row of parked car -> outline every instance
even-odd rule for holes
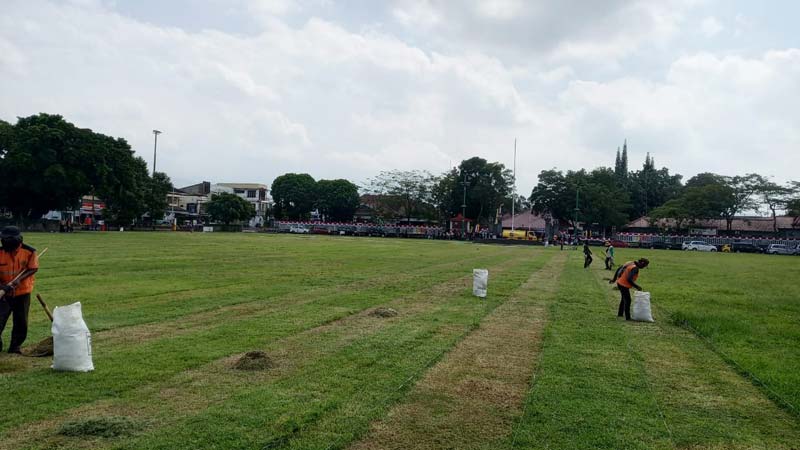
[[[759,253],[785,255],[796,255],[800,256],[800,243],[794,245],[778,244],[771,244],[760,246],[752,242],[735,242],[718,246],[700,240],[686,241],[670,238],[664,238],[647,242],[636,242],[634,246],[642,248],[694,251],[748,253]],[[611,244],[618,248],[631,247],[629,243],[618,240],[612,240]],[[588,239],[589,245],[603,245],[607,241],[600,239]]]
[[[735,242],[731,244],[726,244],[719,248],[715,245],[707,243],[703,241],[690,241],[681,243],[681,249],[688,251],[707,251],[714,252],[718,251],[741,253],[759,253],[789,255],[800,255],[800,244],[793,246],[782,244],[770,244],[766,247],[762,247],[749,242]]]

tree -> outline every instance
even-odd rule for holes
[[[344,179],[338,179],[334,180],[319,180],[317,183],[317,189],[318,195],[317,206],[320,212],[325,215],[327,219],[342,222],[347,222],[352,221],[354,214],[358,207],[360,199],[357,186],[349,181]]]
[[[433,218],[433,192],[436,179],[429,172],[416,170],[406,171],[395,170],[381,172],[374,178],[369,181],[368,191],[378,196],[378,214],[389,219],[394,219],[398,212],[409,221],[413,217]]]
[[[787,203],[787,215],[791,216],[796,217],[800,216],[800,197],[797,196],[800,195],[800,182],[794,181],[790,183],[794,198],[791,198]]]
[[[0,168],[0,203],[8,209],[19,222],[29,219],[40,217],[51,209],[64,209],[74,206],[79,198],[90,190],[90,181],[85,172],[85,163],[88,155],[86,141],[88,134],[65,121],[59,116],[41,114],[25,118],[19,118],[17,124],[10,128],[7,123],[2,126],[4,154]]]
[[[205,206],[206,211],[210,216],[212,220],[229,225],[234,222],[243,222],[252,219],[256,214],[255,208],[253,204],[235,194],[223,192],[221,193],[213,194],[210,200]]]
[[[786,209],[794,194],[794,190],[792,186],[782,186],[777,184],[762,177],[761,176],[755,190],[761,199],[762,205],[766,205],[771,212],[773,223],[773,232],[778,232],[777,223],[777,210]]]
[[[462,204],[464,204],[464,180],[466,180],[466,217],[483,224],[488,224],[492,222],[500,206],[512,195],[513,177],[510,170],[506,169],[503,164],[495,162],[490,163],[480,157],[474,157],[469,159],[462,161],[458,168],[445,175],[439,182],[436,195],[439,208],[445,215],[454,216],[462,212]]]
[[[682,175],[670,175],[668,168],[656,169],[654,160],[648,153],[641,170],[629,173],[626,187],[628,191],[631,204],[629,217],[632,219],[648,215],[650,210],[662,205],[667,201],[677,197],[682,191],[683,187],[681,183]]]
[[[722,213],[726,221],[726,227],[727,231],[731,231],[734,217],[744,211],[756,209],[757,205],[755,198],[760,177],[755,174],[748,174],[743,176],[725,177],[725,182],[731,191],[729,202]]]
[[[530,197],[531,207],[533,211],[539,214],[549,213],[554,218],[559,220],[570,221],[575,205],[575,191],[568,183],[562,172],[553,169],[540,172],[537,185],[533,189]]]
[[[686,206],[682,198],[676,198],[668,201],[651,211],[649,217],[652,223],[653,223],[660,219],[671,219],[675,220],[677,230],[681,230],[684,223],[686,223],[690,218],[690,211]]]
[[[149,182],[149,186],[145,198],[145,208],[151,219],[162,218],[164,215],[168,205],[167,196],[173,189],[170,178],[164,173],[160,172],[155,172]]]
[[[282,219],[300,220],[307,219],[314,206],[317,199],[317,184],[313,177],[307,174],[303,174],[287,173],[276,178],[273,182],[271,187],[274,203],[275,217]]]

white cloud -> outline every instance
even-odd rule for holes
[[[209,30],[194,33],[116,14],[111,6],[12,0],[0,18],[0,116],[4,121],[42,111],[60,113],[78,125],[128,139],[148,162],[152,159],[152,128],[165,130],[159,141],[159,165],[180,185],[203,180],[268,182],[284,172],[308,172],[318,178],[349,178],[358,183],[381,170],[419,168],[438,173],[464,158],[477,155],[511,165],[514,137],[519,141],[518,175],[520,192],[529,193],[539,171],[549,167],[572,168],[611,164],[616,146],[629,137],[632,167],[651,150],[659,162],[688,175],[708,169],[733,174],[754,170],[786,177],[793,175],[800,136],[793,121],[799,101],[800,49],[769,51],[757,56],[699,51],[664,53],[684,25],[688,3],[676,0],[666,3],[625,0],[599,6],[592,2],[565,2],[562,10],[543,3],[514,10],[514,2],[496,3],[492,11],[479,11],[477,1],[459,9],[446,2],[398,2],[384,12],[395,27],[376,25],[351,29],[341,23],[307,14],[319,0],[267,4],[258,33],[241,35]],[[638,71],[640,60],[652,66],[646,71]]]
[[[708,37],[713,37],[717,35],[724,30],[724,26],[722,24],[717,18],[713,17],[707,17],[702,21],[701,25],[701,29],[702,33]]]

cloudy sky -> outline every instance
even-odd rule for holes
[[[359,183],[387,169],[426,169],[436,174],[474,154],[512,166],[514,138],[518,138],[518,190],[529,194],[539,170],[613,165],[616,148],[628,139],[631,167],[639,166],[649,151],[659,165],[689,176],[702,171],[733,174],[757,171],[781,181],[800,178],[800,34],[795,23],[800,14],[800,2],[732,0],[559,0],[416,0],[0,0],[0,118],[8,121],[39,112],[59,113],[79,126],[127,139],[139,155],[152,164],[152,128],[164,130],[159,140],[158,169],[167,172],[178,186],[202,181],[268,183],[284,172],[308,172],[316,178],[347,178]]]

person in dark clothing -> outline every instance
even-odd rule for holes
[[[584,241],[584,245],[583,252],[585,256],[584,268],[588,268],[591,264],[593,260],[591,251],[589,248],[588,244],[588,240]]]
[[[643,289],[635,282],[638,278],[640,270],[646,268],[649,264],[649,260],[642,258],[637,261],[631,263],[627,263],[620,269],[618,278],[615,273],[615,279],[621,295],[621,298],[618,310],[618,318],[624,315],[626,320],[631,320],[631,315],[630,311],[632,299],[631,298],[630,289],[634,288],[640,291]]]
[[[2,246],[0,250],[0,350],[2,350],[2,333],[9,318],[13,315],[13,325],[10,344],[8,349],[8,353],[21,353],[20,347],[27,337],[28,321],[28,314],[30,306],[30,298],[34,283],[34,275],[38,270],[38,256],[35,249],[22,243],[22,235],[17,227],[10,226],[4,228],[0,234],[0,242]]]

